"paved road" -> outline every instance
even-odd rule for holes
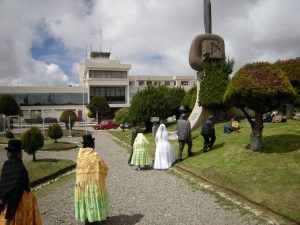
[[[109,138],[106,133],[100,131],[93,134],[96,139],[96,149],[102,156],[106,162],[109,168],[109,172],[107,180],[107,187],[109,194],[111,217],[106,221],[101,222],[100,224],[120,225],[200,225],[241,225],[264,224],[250,214],[241,215],[237,209],[229,210],[224,208],[217,203],[215,197],[209,194],[195,190],[188,185],[184,180],[161,171],[152,170],[138,171],[127,165],[128,153],[120,146]],[[74,181],[72,180],[59,190],[49,193],[41,198],[39,200],[42,217],[44,225],[57,225],[62,224],[75,225],[84,223],[74,220],[73,197],[74,185]],[[73,158],[74,152],[69,155]]]

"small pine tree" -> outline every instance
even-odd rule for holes
[[[41,149],[44,145],[44,139],[43,135],[40,130],[40,129],[36,127],[32,127],[32,128],[28,130],[22,135],[21,139],[22,143],[22,147],[28,154],[32,154],[33,156],[33,161],[37,160],[35,155],[37,150]]]
[[[14,138],[14,134],[10,131],[6,131],[5,133],[5,137],[8,139],[10,139]]]
[[[63,136],[63,132],[62,129],[59,124],[54,124],[50,126],[49,125],[48,132],[48,136],[52,139],[54,139],[54,142],[57,143],[57,139],[61,138]]]

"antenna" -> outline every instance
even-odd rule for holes
[[[87,50],[88,52],[87,48],[88,48],[86,43],[85,50],[85,54],[86,60],[88,57],[88,55]]]
[[[99,33],[100,37],[100,49],[99,49],[101,53],[102,51],[102,30],[101,21],[100,24],[100,35]]]

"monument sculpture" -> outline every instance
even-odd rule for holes
[[[225,57],[225,44],[223,38],[218,35],[212,33],[212,21],[211,4],[210,0],[204,0],[204,24],[205,34],[200,34],[195,37],[192,42],[189,53],[189,61],[190,65],[193,69],[197,71],[197,99],[193,110],[189,118],[190,124],[191,122],[192,129],[196,128],[202,123],[203,123],[207,116],[202,107],[199,106],[198,103],[200,84],[202,77],[205,76],[204,65],[205,62],[209,62],[224,59]]]

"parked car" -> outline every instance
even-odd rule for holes
[[[119,123],[118,125],[115,121],[111,120],[104,120],[102,121],[98,124],[97,124],[92,127],[96,130],[103,129],[115,129],[119,127]]]
[[[121,125],[120,123],[120,128],[124,130],[125,129],[129,129],[132,125],[128,123],[122,123]]]

